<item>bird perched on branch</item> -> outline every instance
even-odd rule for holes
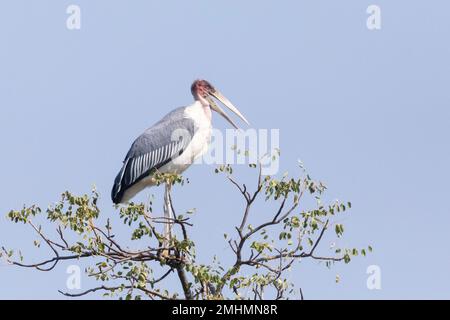
[[[111,195],[113,203],[118,204],[127,202],[144,189],[156,184],[155,173],[161,173],[180,174],[206,152],[210,144],[212,131],[212,111],[217,112],[228,121],[231,125],[237,129],[235,124],[222,108],[217,105],[212,98],[215,98],[248,124],[247,120],[231,102],[208,82],[204,80],[196,80],[191,87],[191,92],[194,98],[194,103],[188,106],[175,109],[154,125],[148,129],[134,141],[124,160],[123,165],[114,182]],[[171,219],[170,191],[171,185],[166,182],[164,212],[167,219]],[[170,223],[166,223],[166,237],[170,238]]]
[[[154,172],[180,174],[190,166],[195,160],[206,152],[210,143],[212,128],[212,111],[215,111],[229,121],[233,127],[238,128],[225,112],[211,98],[215,98],[227,107],[248,124],[248,122],[238,109],[222,94],[208,82],[204,80],[196,80],[190,88],[195,101],[189,106],[175,109],[154,125],[148,129],[134,141],[124,160],[122,168],[115,179],[112,191],[112,201],[116,204],[125,203],[133,198],[137,194],[146,188],[155,185]]]

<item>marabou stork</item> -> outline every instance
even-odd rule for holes
[[[208,82],[204,80],[196,80],[190,88],[195,101],[192,105],[175,109],[154,125],[148,129],[134,141],[124,160],[122,168],[115,179],[111,194],[113,203],[118,204],[127,202],[144,189],[156,184],[154,177],[155,172],[180,174],[185,170],[198,158],[206,152],[211,141],[212,125],[212,110],[216,111],[237,129],[237,127],[227,114],[210,98],[213,97],[223,104],[248,124],[247,120],[234,105]],[[166,183],[165,204],[165,217],[171,219],[170,196],[170,187]],[[170,236],[170,226],[166,231],[166,236]]]

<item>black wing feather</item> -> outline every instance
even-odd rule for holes
[[[116,204],[120,203],[126,190],[146,177],[182,154],[189,144],[196,130],[194,120],[184,117],[184,108],[180,108],[172,112],[155,125],[147,130],[139,137],[135,140],[126,157],[122,168],[116,177],[113,188],[111,193],[112,201]]]

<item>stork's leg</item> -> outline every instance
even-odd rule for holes
[[[171,186],[170,182],[165,184],[164,206],[164,211],[165,221],[166,219],[164,226],[164,236],[165,240],[163,244],[167,246],[171,238],[172,223],[171,220],[173,217],[171,198],[170,194],[171,192]]]

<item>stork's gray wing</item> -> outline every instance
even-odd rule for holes
[[[136,139],[125,158],[123,166],[115,180],[111,195],[114,203],[120,203],[126,190],[153,172],[176,158],[185,151],[195,133],[195,124],[193,120],[184,117],[184,108],[180,108],[173,111],[152,127],[148,129],[140,136]]]

